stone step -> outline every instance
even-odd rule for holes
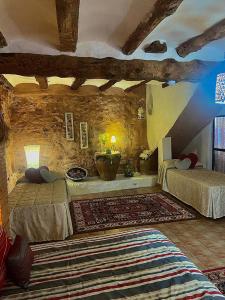
[[[140,175],[139,173],[135,173],[134,177],[125,177],[121,174],[118,174],[115,180],[109,181],[104,181],[97,177],[88,177],[85,181],[75,182],[68,179],[67,182],[69,193],[71,197],[76,196],[87,194],[105,192],[119,190],[133,189],[147,187],[154,187],[157,183],[157,175]]]

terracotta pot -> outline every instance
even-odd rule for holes
[[[144,175],[149,175],[157,173],[157,163],[154,159],[150,157],[150,158],[146,160],[140,159],[140,173]]]
[[[96,167],[99,174],[100,178],[106,181],[110,181],[115,179],[119,166],[121,157],[122,156],[118,153],[114,154],[96,154],[95,159]]]

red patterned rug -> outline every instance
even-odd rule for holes
[[[183,205],[178,203],[162,193],[153,193],[147,194],[126,196],[94,199],[88,200],[75,200],[70,203],[70,209],[73,223],[74,233],[77,233],[102,230],[139,225],[144,225],[190,219],[195,219],[197,216]]]
[[[208,277],[210,281],[214,283],[220,291],[221,293],[225,295],[225,267],[223,267],[219,268],[212,269],[206,270],[201,271]]]

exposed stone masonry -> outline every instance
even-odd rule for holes
[[[112,88],[103,93],[99,92],[98,88],[91,86],[83,86],[77,91],[72,91],[69,87],[56,85],[51,87],[46,91],[40,91],[38,87],[30,84],[17,88],[12,102],[9,108],[11,118],[10,135],[13,141],[14,155],[13,153],[14,170],[18,175],[25,171],[26,164],[24,150],[24,145],[37,144],[41,145],[40,152],[40,161],[42,165],[46,165],[57,171],[64,171],[74,165],[78,165],[88,169],[90,175],[98,175],[94,163],[94,153],[101,150],[101,146],[99,142],[99,134],[106,133],[110,136],[115,135],[117,139],[116,149],[122,152],[122,165],[126,159],[130,159],[136,164],[139,153],[147,147],[146,132],[146,120],[138,120],[137,115],[138,108],[141,104],[145,109],[145,96],[136,95],[132,93],[127,94],[120,89]],[[73,112],[75,139],[74,141],[67,141],[65,137],[65,125],[64,116],[65,112]],[[89,149],[80,149],[80,132],[79,130],[80,122],[88,122]]]

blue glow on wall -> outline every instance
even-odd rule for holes
[[[225,73],[222,73],[217,75],[216,86],[216,92],[215,99],[215,103],[220,104],[225,104]]]

